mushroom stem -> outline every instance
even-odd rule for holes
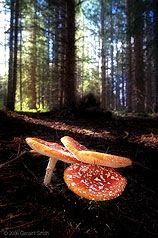
[[[78,161],[75,156],[59,144],[45,141],[41,139],[36,138],[32,138],[28,137],[27,139],[26,137],[26,141],[29,146],[38,153],[49,157],[49,162],[46,171],[44,182],[45,185],[49,185],[51,181],[51,178],[53,174],[53,169],[54,171],[56,163],[59,159],[60,160],[67,163],[74,163],[78,162]]]
[[[49,158],[49,160],[46,170],[45,178],[44,179],[44,183],[45,185],[49,185],[50,184],[54,169],[55,169],[55,166],[58,160],[54,158]]]

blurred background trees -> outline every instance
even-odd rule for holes
[[[158,4],[156,0],[133,0],[129,1],[125,0],[91,0],[87,1],[73,0],[5,0],[0,4],[1,20],[0,30],[2,35],[0,45],[1,53],[1,57],[0,88],[0,105],[10,110],[33,111],[48,111],[65,107],[78,107],[79,104],[86,95],[92,93],[100,103],[100,107],[104,110],[136,112],[158,112]]]

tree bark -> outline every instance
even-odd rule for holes
[[[115,99],[116,103],[115,104],[116,110],[119,110],[120,108],[120,75],[119,62],[119,58],[118,60],[119,53],[117,45],[118,43],[118,39],[116,42],[116,101]]]
[[[110,29],[111,33],[110,31],[111,37],[111,51],[110,49],[111,53],[111,95],[110,102],[112,110],[116,109],[115,108],[114,97],[114,49],[113,42],[114,44],[113,39],[114,41],[113,30],[114,30],[113,27],[113,11],[112,13],[113,7],[113,0],[111,0],[110,7],[111,7],[110,14],[110,19],[111,31]]]
[[[142,1],[140,0],[134,0],[134,4],[135,8],[134,13],[135,26],[134,37],[134,44],[135,62],[135,70],[136,96],[136,112],[144,112],[145,108],[145,104],[144,103],[145,99],[144,90],[144,75],[143,52],[143,20],[142,5]]]
[[[145,59],[146,68],[145,75],[145,108],[147,112],[153,112],[153,100],[152,95],[153,97],[152,86],[152,81],[153,77],[152,68],[152,49],[150,45],[151,45],[152,35],[152,25],[151,20],[150,11],[146,13],[146,41]]]
[[[19,58],[20,56],[19,65],[19,85],[20,83],[19,88],[20,102],[20,110],[22,111],[23,98],[23,94],[22,87],[23,86],[22,81],[22,22],[20,19],[20,54]],[[21,16],[20,17],[21,19]]]
[[[127,110],[128,112],[132,111],[132,87],[133,89],[132,80],[132,52],[131,35],[131,5],[131,1],[127,0],[126,2],[127,10],[127,72],[126,89],[127,105]]]
[[[12,110],[14,110],[13,93],[13,38],[14,26],[13,22],[14,20],[14,0],[11,0],[10,13],[10,31],[9,48],[9,65],[8,82],[8,86],[7,99],[7,103],[6,105],[7,109]]]
[[[13,98],[12,103],[13,103],[12,107],[14,110],[15,104],[16,91],[17,79],[17,61],[18,45],[18,38],[19,26],[18,21],[19,23],[19,0],[16,0],[15,9],[15,26],[14,41],[14,57],[13,72]]]
[[[36,37],[37,26],[36,11],[36,0],[34,3],[34,11],[33,16],[34,18],[32,28],[32,45],[31,54],[30,65],[30,86],[29,84],[30,95],[29,108],[32,109],[36,109],[36,77],[37,61],[37,52],[36,46],[37,42]]]
[[[122,85],[122,107],[125,108],[125,84],[124,69],[124,56],[123,47],[122,49],[122,54],[121,52],[122,58],[121,71]]]
[[[154,88],[155,90],[154,95],[155,101],[154,99],[155,107],[155,111],[157,114],[158,110],[158,2],[157,0],[153,0],[153,7],[154,19],[154,23],[153,21],[154,25],[154,53],[153,51],[154,57]]]
[[[101,48],[101,63],[102,61],[101,66],[101,82],[102,86],[101,95],[101,105],[102,109],[107,109],[106,91],[106,75],[105,58],[105,29],[104,31],[105,23],[105,15],[104,8],[105,10],[104,0],[102,0],[100,1],[101,9],[101,45],[102,43]]]
[[[67,3],[66,16],[66,28],[67,32],[66,43],[66,55],[65,64],[66,62],[65,69],[65,73],[64,92],[64,106],[72,108],[72,107],[76,106],[76,77],[75,72],[76,68],[75,55],[75,1],[73,0],[67,0],[66,3]]]

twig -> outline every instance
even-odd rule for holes
[[[77,225],[72,232],[69,237],[70,238],[72,237],[75,232],[76,230],[77,232],[77,230],[81,224],[81,222],[77,224]]]
[[[39,181],[35,174],[30,170],[24,162],[23,163],[24,167],[26,168],[28,172],[32,175],[35,180],[39,183]]]
[[[145,169],[153,172],[156,173],[154,170],[141,164],[137,162],[133,161],[133,164],[135,164]]]
[[[143,222],[135,219],[131,217],[121,214],[120,215],[120,216],[125,218],[126,219],[133,221],[133,222],[142,224]]]
[[[21,214],[17,214],[5,219],[6,220],[2,220],[1,223],[6,223],[6,221],[12,220],[17,218],[20,217],[27,216],[28,214],[29,213],[25,213]]]
[[[0,169],[7,166],[11,163],[14,162],[20,158],[25,154],[28,152],[26,151],[23,152],[15,158],[9,161],[2,164],[0,164]]]
[[[10,231],[16,230],[20,230],[18,229],[25,228],[23,229],[29,228],[35,224],[40,222],[51,217],[51,213],[49,216],[44,216],[38,219],[34,219],[33,221],[27,222],[24,223],[16,226],[10,227],[6,227],[1,230],[0,229],[0,233],[4,233],[6,231],[12,230]],[[61,213],[60,211],[55,218]]]
[[[27,168],[27,170],[33,177],[35,182],[41,186],[42,186],[42,188],[46,189],[50,194],[53,193],[53,189],[51,189],[51,186],[45,186],[42,181],[41,183],[40,181],[36,175],[29,169],[27,165],[23,162],[23,164],[25,168],[26,170]]]
[[[19,143],[18,147],[18,151],[17,156],[19,156],[20,152],[20,147],[21,147]]]
[[[24,223],[20,225],[12,227],[8,227],[7,229],[7,227],[1,230],[3,231],[0,232],[3,232],[11,230],[16,230],[20,228],[24,228],[23,227],[27,228],[31,227],[34,223],[39,222],[44,219],[42,217],[42,219],[29,222]]]

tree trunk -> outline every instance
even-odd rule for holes
[[[111,7],[110,14],[110,19],[111,31],[110,29],[111,33],[110,32],[111,36],[111,99],[110,97],[111,104],[110,102],[112,110],[116,109],[115,108],[114,97],[114,49],[113,42],[114,44],[113,39],[114,41],[113,33],[114,29],[113,28],[113,11],[112,13],[113,7],[113,0],[111,0],[110,7]]]
[[[145,81],[145,108],[147,112],[153,112],[153,103],[152,94],[153,96],[152,89],[152,53],[150,45],[151,44],[152,36],[152,25],[151,21],[150,12],[147,12],[146,17],[146,46],[145,57],[146,55],[145,62],[146,66]]]
[[[67,5],[67,10],[66,8],[67,15],[65,21],[66,19],[66,27],[67,31],[66,44],[66,64],[65,73],[64,92],[64,106],[72,108],[71,107],[77,106],[76,105],[76,81],[75,70],[76,66],[75,61],[75,1],[73,0],[68,0],[66,1]]]
[[[11,0],[10,13],[10,31],[9,48],[9,67],[8,80],[8,84],[7,101],[7,106],[6,104],[7,109],[12,110],[14,110],[13,92],[13,39],[14,23],[13,25],[14,17],[14,0]]]
[[[115,71],[116,77],[115,75],[116,81],[116,98],[115,102],[116,100],[115,104],[116,110],[119,110],[121,105],[120,100],[120,76],[121,78],[120,72],[120,68],[119,57],[119,53],[120,55],[118,48],[118,40],[116,40],[116,73]]]
[[[52,45],[52,62],[51,79],[51,86],[50,91],[51,97],[51,109],[58,106],[58,100],[60,104],[61,94],[61,87],[59,87],[60,85],[59,67],[59,54],[58,50],[60,50],[59,43],[60,32],[59,29],[58,24],[59,26],[59,8],[55,6],[53,6],[52,11],[52,15],[53,13],[54,17],[52,20],[52,25],[54,19],[54,29],[52,29],[51,36],[53,44]]]
[[[135,62],[135,70],[136,96],[136,112],[144,112],[145,108],[144,99],[145,99],[144,90],[144,71],[143,66],[144,68],[143,61],[143,23],[142,6],[141,8],[142,3],[141,0],[135,0],[134,2],[135,8],[134,15],[135,23],[134,40],[134,44]]]
[[[107,109],[106,91],[106,76],[105,59],[105,29],[104,31],[105,23],[105,13],[104,8],[105,10],[104,0],[102,0],[100,1],[101,9],[101,45],[102,43],[101,50],[101,62],[102,60],[101,67],[101,80],[102,84],[101,97],[101,105],[102,109]]]
[[[62,16],[62,25],[63,27],[61,33],[60,31],[61,39],[63,36],[63,41],[61,43],[60,48],[61,54],[60,59],[61,57],[60,70],[60,101],[60,108],[64,107],[65,105],[65,86],[66,74],[66,70],[67,50],[67,19],[65,21],[65,18],[67,18],[66,12],[65,14],[63,11]],[[67,11],[67,2],[64,2],[64,6]]]
[[[122,85],[122,106],[124,110],[125,107],[125,84],[124,69],[124,54],[123,50],[124,46],[122,46],[122,50],[121,54],[122,60],[121,67],[121,71]]]
[[[23,84],[22,86],[22,22],[20,19],[20,53],[19,68],[19,85],[20,83],[19,88],[20,102],[20,109],[22,112],[22,105],[23,101],[22,88]]]
[[[128,112],[132,111],[132,86],[133,88],[132,83],[132,52],[131,35],[131,5],[131,1],[127,0],[126,2],[127,10],[127,72],[126,89],[127,105],[127,110]]]
[[[82,25],[83,23],[83,35],[82,39],[83,37],[82,42],[82,58],[81,73],[81,98],[83,98],[83,94],[84,94],[83,90],[84,82],[84,63],[85,49],[85,34],[84,36],[85,32],[85,27],[84,14],[82,19],[83,19]]]
[[[36,11],[36,0],[34,3],[34,17],[32,29],[32,47],[31,51],[30,68],[30,95],[29,108],[32,109],[36,109],[36,77],[37,61],[37,52],[36,46],[37,42],[36,37],[37,26]]]
[[[14,110],[15,104],[16,88],[17,82],[17,60],[18,44],[18,34],[19,28],[18,30],[19,24],[18,26],[19,16],[19,0],[16,0],[15,9],[15,26],[14,41],[14,57],[13,72],[13,102],[12,100],[13,105],[12,106]]]
[[[153,0],[153,5],[154,21],[154,52],[153,50],[154,58],[154,88],[155,90],[154,95],[155,101],[154,99],[155,107],[155,111],[157,114],[158,110],[158,2],[157,0]]]

